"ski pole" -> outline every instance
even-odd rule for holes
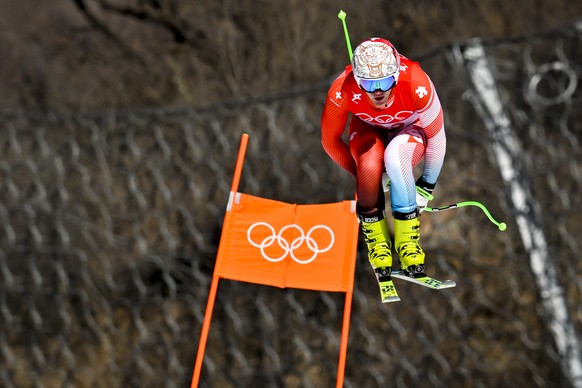
[[[424,210],[430,212],[435,212],[468,206],[474,206],[478,207],[483,211],[490,221],[498,227],[500,231],[504,231],[507,227],[505,223],[496,221],[492,216],[486,207],[481,203],[477,201],[465,201],[457,203],[440,207],[425,207]],[[416,186],[416,190],[420,195],[429,200],[435,199],[433,195],[420,187]]]
[[[485,214],[491,222],[497,226],[500,231],[506,230],[507,226],[504,222],[500,222],[494,219],[485,205],[477,201],[465,201],[461,202],[439,207],[426,207],[422,210],[430,212],[436,212],[469,206],[475,206],[480,208]],[[416,186],[416,190],[418,194],[429,200],[433,200],[434,196],[430,193],[420,187]],[[383,187],[385,188],[384,192],[385,191],[389,190],[390,181],[387,177],[383,177]]]
[[[346,13],[342,10],[339,11],[338,17],[342,22],[344,32],[348,51],[350,60],[351,62],[353,56],[351,44],[345,19],[346,19]]]
[[[499,222],[494,219],[486,207],[482,203],[475,201],[465,201],[445,206],[437,207],[425,207],[424,210],[430,212],[437,212],[456,208],[468,206],[474,206],[479,207],[483,211],[490,221],[498,227],[500,231],[506,230],[507,225],[503,222]]]
[[[435,212],[468,206],[474,206],[478,207],[483,211],[490,221],[498,227],[500,231],[504,231],[507,227],[505,223],[496,221],[492,216],[486,207],[481,203],[477,201],[465,201],[449,205],[438,207],[425,207],[424,210],[430,212]],[[416,191],[422,196],[430,200],[434,199],[434,196],[425,190],[417,186],[416,187]]]

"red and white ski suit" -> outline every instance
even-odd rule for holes
[[[322,146],[332,159],[356,178],[356,192],[360,209],[365,210],[384,209],[384,199],[381,185],[384,168],[391,182],[390,188],[392,212],[409,213],[416,210],[416,193],[414,173],[414,167],[424,159],[422,177],[427,183],[435,184],[442,168],[446,149],[446,140],[442,107],[432,82],[417,62],[411,61],[400,54],[400,72],[397,85],[392,89],[392,94],[384,107],[380,109],[373,106],[366,92],[357,85],[352,73],[351,65],[333,82],[328,92],[321,119]],[[342,137],[351,112],[352,113],[348,131],[348,145]]]

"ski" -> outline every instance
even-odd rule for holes
[[[376,268],[374,271],[377,279],[380,291],[381,299],[382,303],[388,303],[401,301],[399,297],[392,279],[390,276],[391,270],[388,268]]]
[[[438,290],[455,287],[456,286],[456,282],[452,280],[446,280],[442,281],[438,279],[427,276],[416,278],[411,277],[406,275],[403,271],[399,270],[392,270],[392,276],[396,278],[408,281],[431,289]]]
[[[397,292],[394,284],[392,279],[384,281],[378,281],[379,286],[380,290],[381,298],[382,303],[386,303],[397,302],[401,300]]]

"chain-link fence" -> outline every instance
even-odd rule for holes
[[[0,142],[0,382],[5,387],[118,386],[189,386],[240,135],[251,134],[240,189],[244,192],[288,202],[319,203],[353,198],[354,181],[325,155],[320,145],[319,120],[329,80],[322,84],[268,98],[202,109],[160,110],[74,115],[25,112],[1,112]],[[582,204],[578,193],[582,177],[582,100],[582,29],[578,23],[543,35],[484,43],[485,51],[505,113],[523,152],[512,164],[521,175],[509,178],[496,150],[496,134],[482,118],[479,89],[467,68],[466,43],[454,44],[418,59],[433,79],[446,112],[448,152],[433,207],[470,199],[486,203],[493,215],[509,225],[502,233],[474,207],[422,215],[422,243],[427,255],[428,271],[436,277],[456,279],[457,288],[438,292],[398,282],[402,303],[381,305],[376,283],[361,246],[357,267],[345,383],[350,387],[409,386],[489,387],[494,386],[580,386],[580,377],[565,370],[577,347],[561,347],[555,317],[547,307],[548,293],[559,292],[574,339],[582,328],[582,290],[579,235]],[[200,384],[209,387],[330,387],[335,382],[344,294],[322,293],[224,281],[220,284]],[[534,220],[547,249],[557,288],[542,289],[536,262],[523,220]],[[512,178],[529,194],[526,209],[516,207]]]

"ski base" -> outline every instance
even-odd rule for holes
[[[392,276],[396,278],[400,279],[420,285],[431,289],[438,290],[455,287],[456,286],[456,282],[452,280],[446,280],[442,281],[438,279],[427,276],[416,278],[411,277],[407,275],[401,270],[392,270]]]

